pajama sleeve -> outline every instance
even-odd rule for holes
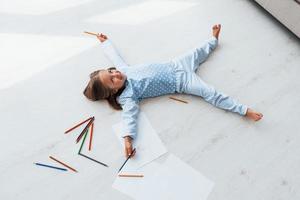
[[[113,45],[109,39],[108,39],[102,43],[101,44],[102,48],[104,52],[104,53],[109,60],[113,63],[116,68],[121,68],[128,67],[128,64],[126,64],[122,57],[121,57],[119,53]]]
[[[139,104],[138,100],[130,99],[132,98],[126,98],[126,99],[122,101],[121,105],[123,110],[122,111],[122,117],[123,131],[121,135],[122,137],[129,136],[134,139],[136,139],[135,138],[137,134],[137,122],[139,111]]]

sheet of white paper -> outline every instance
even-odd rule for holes
[[[136,155],[128,161],[122,170],[128,170],[137,169],[150,162],[154,160],[167,152],[167,150],[151,125],[145,114],[141,112],[139,115],[138,120],[138,127],[137,131],[138,133],[137,137],[133,140],[133,145],[136,149]],[[122,129],[122,123],[119,123],[115,125],[114,124],[113,128],[122,145],[122,148],[124,148],[124,139],[120,136]]]
[[[195,200],[205,200],[208,196],[212,189],[215,184],[207,178],[174,155],[170,155],[163,165],[164,166],[159,172],[156,180],[149,181],[146,187],[150,187],[151,185],[155,185],[155,191],[150,192],[156,195],[152,198],[159,199],[165,199],[180,200],[184,199]]]
[[[197,171],[182,161],[174,155],[170,155],[164,163],[160,165],[154,162],[151,163],[145,166],[140,169],[145,177],[138,180],[135,178],[129,178],[125,179],[117,178],[112,187],[130,196],[135,199],[152,200],[154,199],[159,200],[164,200],[168,199],[177,200],[187,199],[192,200],[206,200],[213,187],[214,183],[205,177]]]
[[[117,177],[114,182],[112,186],[113,188],[118,190],[123,193],[136,199],[140,199],[138,198],[141,196],[144,198],[139,198],[147,200],[148,198],[149,197],[144,197],[142,195],[144,191],[146,191],[145,187],[147,181],[148,182],[152,180],[158,170],[160,169],[160,165],[159,164],[155,162],[151,162],[138,170],[132,171],[134,170],[127,170],[123,171],[122,169],[122,174],[141,174],[145,176],[143,178],[123,177]]]

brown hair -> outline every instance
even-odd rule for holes
[[[83,93],[87,98],[93,101],[101,100],[102,99],[106,99],[108,102],[110,106],[117,110],[122,110],[122,109],[121,105],[117,102],[117,97],[122,93],[125,88],[125,85],[115,93],[113,90],[104,86],[97,75],[102,71],[106,71],[104,70],[97,70],[90,74],[90,80]],[[110,68],[107,69],[109,70],[113,70],[117,68],[112,67]]]

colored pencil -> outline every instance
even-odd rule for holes
[[[94,123],[92,123],[91,128],[90,134],[89,147],[89,151],[91,151],[92,143],[93,135],[93,131]]]
[[[75,126],[71,128],[66,131],[65,130],[65,134],[66,134],[71,131],[83,124],[88,121],[92,119],[94,117],[91,117],[85,120],[86,121],[81,122]]]
[[[101,162],[87,156],[81,153],[79,153],[79,155],[84,157],[95,162],[100,164],[106,167],[110,167],[104,163]]]
[[[82,142],[80,148],[78,152],[79,155],[81,151],[84,144],[86,138],[88,134],[88,128],[85,132],[85,134]]]
[[[174,97],[169,97],[170,99],[184,103],[186,103],[187,105],[188,102]]]
[[[76,143],[78,143],[84,134],[91,124],[91,122],[92,124],[95,118],[93,116],[92,118],[86,126],[82,131],[80,135],[78,137],[76,141]]]
[[[132,152],[125,161],[122,165],[118,171],[119,173],[121,170],[124,166],[134,153],[136,149],[134,148]]]
[[[96,36],[98,36],[98,34],[97,33],[87,32],[89,31],[84,31],[84,33]]]
[[[44,164],[38,163],[33,163],[39,166],[47,167],[50,168],[64,171],[68,171],[66,170],[68,169],[62,168],[57,167]]]
[[[51,156],[49,156],[49,158],[61,164],[71,170],[75,172],[76,172],[78,171],[68,165],[62,162]]]
[[[144,177],[144,175],[132,174],[118,174],[119,177]]]

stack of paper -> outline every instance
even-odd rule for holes
[[[140,200],[154,200],[152,199],[161,200],[180,200],[184,199],[195,200],[205,200],[209,194],[212,190],[214,183],[195,170],[175,156],[171,154],[163,164],[159,164],[155,162],[150,163],[140,169],[139,173],[145,174],[143,178],[129,178],[117,177],[112,187],[135,199]]]
[[[167,150],[157,134],[151,125],[145,114],[141,112],[139,115],[138,122],[138,130],[137,128],[138,133],[137,137],[133,141],[133,147],[136,148],[136,155],[127,162],[123,169],[124,170],[133,170],[137,169],[150,162],[156,159],[167,152]],[[121,136],[122,130],[123,130],[122,125],[122,123],[119,123],[115,125],[114,124],[113,129],[117,135],[123,148],[124,148],[124,140]]]

